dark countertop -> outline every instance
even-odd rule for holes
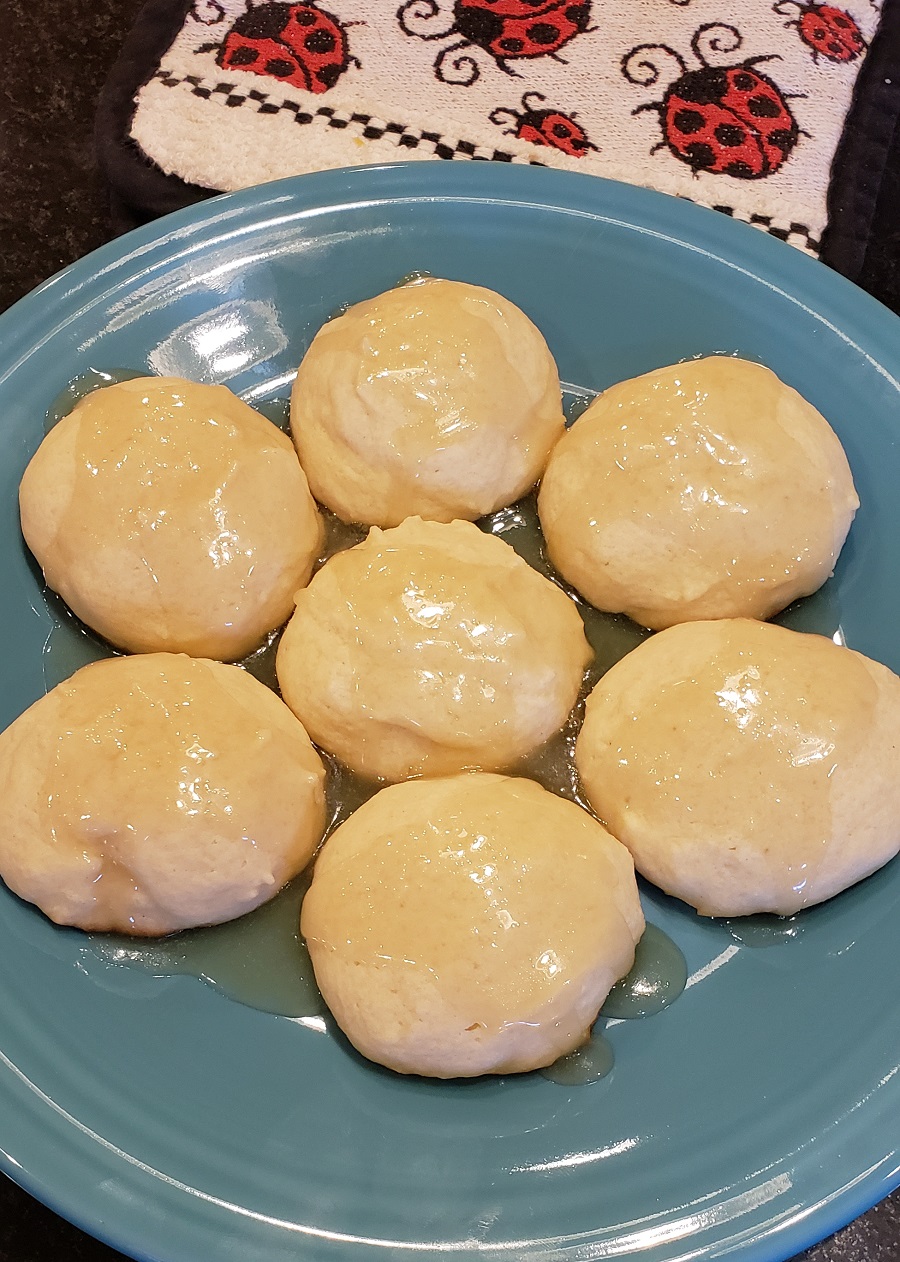
[[[92,132],[97,93],[140,6],[140,0],[2,0],[7,54],[0,90],[0,178],[4,194],[0,208],[0,311],[69,263],[108,240],[112,234],[106,192],[95,161]],[[0,1262],[115,1262],[123,1257],[65,1222],[0,1175]],[[802,1262],[896,1262],[900,1257],[900,1191],[835,1236],[802,1255]],[[3,1145],[3,1122],[0,1118],[0,1149]]]
[[[105,189],[95,163],[92,131],[97,92],[142,4],[137,0],[6,0],[0,8],[6,45],[11,53],[0,86],[0,175],[4,195],[0,209],[0,311],[66,265],[110,239]]]

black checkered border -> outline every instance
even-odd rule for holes
[[[518,156],[508,151],[463,140],[449,141],[439,133],[411,128],[400,123],[386,122],[368,114],[338,110],[325,105],[312,110],[304,104],[286,97],[279,100],[256,88],[245,89],[234,83],[223,82],[211,83],[196,75],[177,76],[161,67],[153,77],[166,87],[175,88],[187,85],[194,96],[214,100],[229,108],[249,107],[261,115],[289,114],[298,125],[317,125],[339,130],[352,129],[365,140],[387,139],[403,150],[430,149],[437,158],[479,161],[514,162]],[[546,165],[537,160],[518,157],[518,161],[537,166]]]
[[[352,129],[365,140],[389,139],[401,150],[430,149],[437,158],[482,161],[513,162],[517,157],[511,152],[462,140],[451,142],[439,133],[411,128],[403,124],[383,121],[374,116],[358,112],[346,112],[325,105],[312,110],[304,104],[286,97],[276,101],[270,94],[255,88],[246,89],[234,83],[226,82],[211,83],[198,75],[177,76],[161,67],[154,76],[163,86],[174,88],[187,85],[192,94],[203,99],[212,99],[229,108],[249,107],[261,115],[290,114],[298,125],[318,125],[337,130]],[[818,256],[820,243],[806,225],[792,221],[787,227],[775,223],[770,215],[745,212],[724,204],[714,204],[712,209],[757,227],[775,237]],[[544,166],[538,159],[518,159],[531,165]]]
[[[805,250],[811,254],[818,255],[821,248],[821,242],[812,233],[808,226],[797,222],[791,222],[786,226],[776,224],[770,215],[745,212],[726,205],[715,204],[712,209],[754,226],[781,240]]]

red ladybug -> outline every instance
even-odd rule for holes
[[[329,91],[352,62],[358,64],[349,52],[345,28],[336,17],[312,3],[281,3],[275,2],[252,7],[235,21],[220,46],[205,46],[198,51],[217,49],[217,63],[226,70],[241,70],[272,77],[283,83],[317,94]]]
[[[490,121],[501,126],[507,122],[513,125],[505,128],[505,133],[537,145],[553,147],[572,157],[581,158],[590,150],[597,150],[575,118],[553,109],[540,109],[534,102],[543,103],[546,98],[537,91],[523,94],[520,112],[502,107],[494,110],[489,116]]]
[[[797,11],[796,19],[786,24],[796,28],[802,41],[811,48],[814,61],[820,56],[832,61],[844,63],[857,59],[867,46],[854,19],[845,11],[823,3],[804,3],[800,0],[779,0],[773,7],[774,12],[786,16],[793,10]]]
[[[689,71],[681,55],[664,45],[639,45],[622,59],[622,71],[629,82],[649,86],[659,81],[660,69],[647,56],[659,50],[673,57],[681,73],[667,89],[661,102],[638,106],[634,114],[653,109],[659,112],[664,139],[652,151],[667,146],[672,154],[695,170],[745,179],[763,178],[778,170],[792,151],[801,133],[781,89],[755,66],[774,57],[756,57],[739,64],[722,67],[709,66],[698,44],[701,36],[710,35],[709,46],[714,52],[733,52],[743,41],[736,29],[716,22],[699,27],[690,44],[701,68]],[[722,33],[731,40],[726,47]]]
[[[464,9],[479,9],[496,14],[503,19],[526,19],[547,13],[559,7],[561,0],[467,0],[460,7]]]
[[[398,23],[405,34],[427,40],[444,39],[457,34],[460,38],[439,53],[434,64],[434,72],[439,81],[470,86],[480,76],[480,67],[473,56],[456,56],[467,48],[480,48],[492,57],[499,69],[510,75],[517,74],[506,64],[510,60],[555,56],[562,47],[589,28],[591,0],[455,0],[453,7],[453,25],[437,32],[430,31],[430,25],[440,13],[438,0],[406,0],[397,13]],[[420,24],[415,30],[412,23]]]

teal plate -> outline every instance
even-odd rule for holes
[[[755,1262],[785,1259],[865,1210],[900,1181],[900,971],[896,966],[900,868],[894,863],[856,889],[796,919],[782,934],[707,921],[645,888],[646,913],[682,947],[691,974],[684,995],[658,1015],[609,1026],[616,1064],[610,1076],[588,1086],[562,1086],[535,1075],[452,1084],[403,1079],[365,1063],[322,1023],[269,1015],[231,1000],[192,977],[159,977],[100,958],[77,932],[57,928],[0,888],[0,1167],[51,1207],[128,1253],[158,1262],[265,1262],[461,1256],[557,1262],[638,1255],[647,1262],[726,1257]],[[226,382],[252,402],[282,395],[314,331],[335,310],[421,270],[491,286],[524,307],[547,336],[564,380],[590,390],[686,356],[735,351],[768,364],[826,414],[845,444],[863,503],[834,579],[787,621],[833,635],[899,669],[900,548],[895,509],[900,481],[900,323],[868,296],[788,246],[711,211],[631,187],[528,167],[430,163],[308,176],[214,200],[112,243],[50,281],[0,319],[0,586],[4,601],[1,721],[4,725],[44,691],[42,652],[52,622],[17,527],[16,486],[53,400],[71,379],[92,369],[148,368]]]

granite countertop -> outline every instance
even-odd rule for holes
[[[0,86],[0,175],[2,179],[2,254],[0,258],[0,311],[70,262],[91,251],[110,237],[105,191],[95,163],[92,133],[96,95],[141,4],[136,0],[5,0],[3,25],[7,46],[12,52]]]
[[[3,25],[7,54],[0,91],[3,124],[0,133],[0,176],[3,186],[0,279],[0,311],[57,271],[109,239],[111,232],[106,193],[94,157],[92,130],[97,93],[140,6],[140,0],[5,0]],[[114,1262],[122,1256],[65,1222],[0,1175],[0,1262]],[[803,1254],[803,1262],[893,1262],[900,1257],[900,1196],[898,1192],[834,1237]],[[0,1118],[0,1143],[3,1147],[3,1122]]]

